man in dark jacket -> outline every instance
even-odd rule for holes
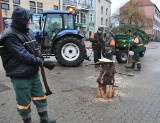
[[[37,43],[34,37],[33,33],[29,28],[29,22],[31,18],[31,14],[30,11],[21,7],[18,7],[13,11],[12,16],[12,22],[10,27],[6,30],[5,31],[1,39],[0,40],[0,46],[3,48],[0,48],[0,53],[5,71],[6,71],[6,76],[11,78],[11,81],[13,85],[15,91],[17,104],[17,108],[18,112],[21,116],[24,122],[25,123],[32,123],[31,118],[31,108],[30,110],[31,103],[31,99],[35,105],[36,105],[38,113],[40,117],[41,123],[54,123],[57,121],[49,119],[47,112],[47,102],[46,97],[42,89],[42,86],[40,81],[38,71],[39,73],[39,66],[43,65],[45,67],[49,69],[53,69],[55,65],[52,61],[44,61],[43,58],[40,58],[35,55],[34,51],[37,47]]]
[[[100,26],[100,28],[98,28],[97,33],[91,34],[90,38],[90,42],[92,42],[92,46],[94,54],[94,61],[95,63],[99,61],[98,59],[101,59],[101,55],[103,40],[103,30]],[[98,66],[99,65],[95,65],[96,69]]]

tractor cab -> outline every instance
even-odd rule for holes
[[[75,20],[74,22],[75,15],[66,10],[60,11],[62,10],[48,10],[43,12],[43,16],[41,20],[41,27],[43,31],[44,34],[45,32],[45,34],[43,38],[44,41],[42,42],[44,43],[43,46],[44,48],[49,46],[53,43],[52,41],[56,39],[56,35],[58,35],[61,31],[66,32],[68,30],[72,31],[75,30]]]
[[[47,56],[51,55],[53,56],[54,55],[58,61],[60,63],[65,66],[70,66],[68,67],[76,66],[80,65],[84,60],[85,59],[89,60],[89,59],[86,54],[86,51],[84,42],[81,40],[84,38],[80,31],[76,30],[75,27],[75,20],[76,14],[73,8],[68,9],[70,10],[47,10],[43,12],[41,16],[39,16],[39,26],[40,30],[38,32],[36,29],[35,35],[36,39],[39,43],[41,48],[42,53],[48,54],[47,55]]]

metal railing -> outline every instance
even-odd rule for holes
[[[63,0],[63,5],[68,5],[78,7],[80,7],[84,9],[88,9],[92,8],[91,5],[90,5],[86,3],[78,3],[77,1],[71,0]]]

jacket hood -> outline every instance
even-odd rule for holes
[[[17,28],[20,28],[22,30],[21,28],[28,28],[26,27],[28,22],[31,18],[32,17],[32,13],[28,10],[27,9],[20,7],[16,7],[18,8],[15,8],[12,14],[12,25]]]

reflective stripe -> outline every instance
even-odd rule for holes
[[[91,34],[90,38],[94,38],[94,34]]]
[[[32,41],[25,42],[23,45],[33,42],[37,41],[35,40],[30,40]]]
[[[22,106],[17,104],[17,108],[21,110],[26,110],[31,106],[31,102],[28,106]]]
[[[113,40],[110,41],[110,46],[115,46],[115,41]]]
[[[45,100],[46,98],[46,96],[41,96],[43,97],[32,97],[32,100]]]
[[[140,62],[136,62],[136,64],[140,64]]]
[[[142,46],[144,44],[139,44],[136,46]]]

